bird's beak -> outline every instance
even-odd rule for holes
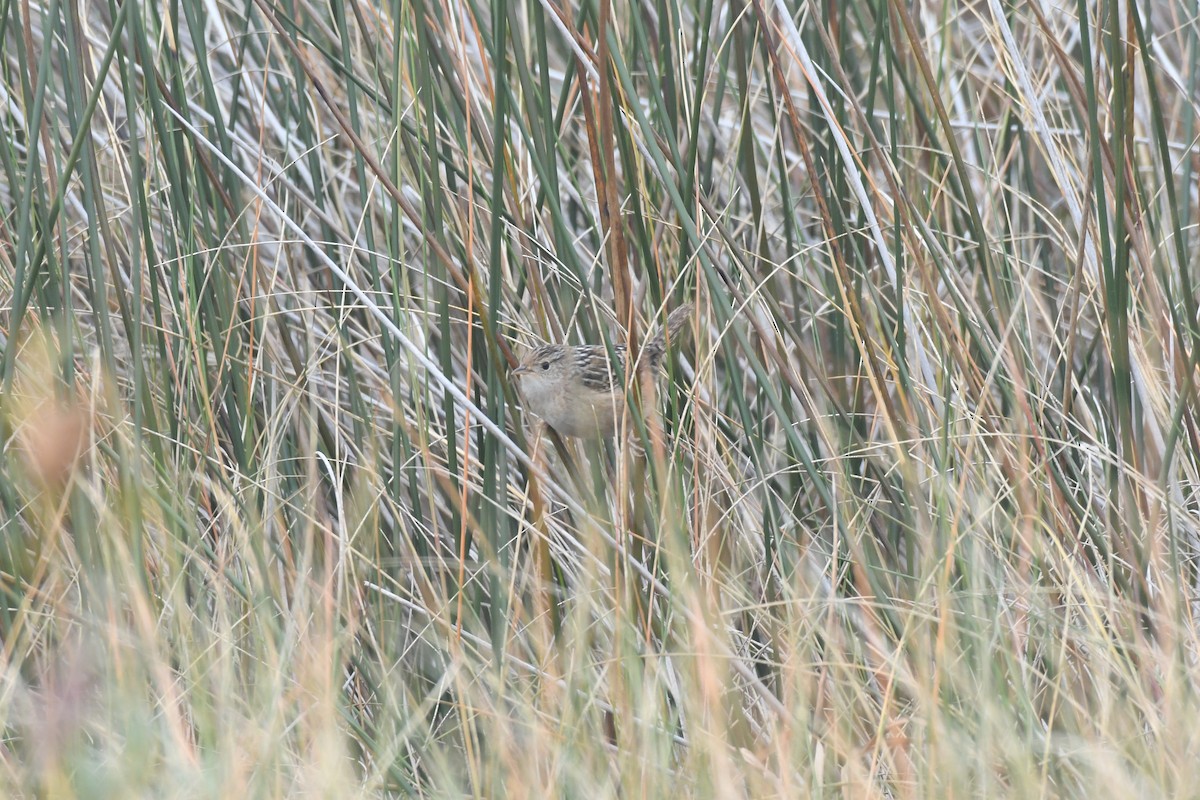
[[[530,368],[526,365],[519,365],[511,370],[510,375],[514,376],[520,376],[526,374],[530,372]]]

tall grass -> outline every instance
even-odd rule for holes
[[[1198,336],[1195,278],[1200,21],[1191,2],[1031,2],[548,0],[0,0],[0,795],[15,797],[505,796],[510,797],[1189,797],[1200,780]],[[657,388],[645,386],[622,444],[562,442],[524,415],[508,369],[536,341],[640,342],[682,301],[697,309]]]

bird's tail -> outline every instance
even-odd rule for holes
[[[670,339],[674,339],[685,324],[691,314],[693,308],[691,303],[684,303],[672,311],[668,317],[665,328],[665,338]],[[664,336],[661,332],[660,337]]]
[[[693,308],[691,303],[685,303],[672,311],[668,317],[666,324],[644,345],[644,354],[650,361],[652,365],[657,366],[665,353],[667,344],[676,340],[688,320]]]

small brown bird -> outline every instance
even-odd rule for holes
[[[604,345],[551,345],[541,346],[532,351],[512,373],[519,378],[526,409],[541,419],[561,435],[584,438],[604,438],[614,435],[624,407],[625,393],[620,377],[626,365],[626,345],[617,345],[612,348],[621,370],[613,368]],[[643,344],[638,363],[639,369],[657,371],[665,354],[668,339],[674,341],[687,319],[692,305],[686,304],[675,309],[669,316],[665,328]]]

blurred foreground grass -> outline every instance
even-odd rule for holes
[[[1196,251],[1200,22],[1193,2],[1020,2],[552,0],[0,0],[0,795],[8,797],[1185,797],[1200,785],[1200,667],[1197,656],[1200,455]],[[666,444],[644,465],[611,448],[573,446],[566,461],[523,415],[507,376],[513,354],[539,339],[616,342],[649,332],[681,301],[697,304],[687,340],[659,385]]]

